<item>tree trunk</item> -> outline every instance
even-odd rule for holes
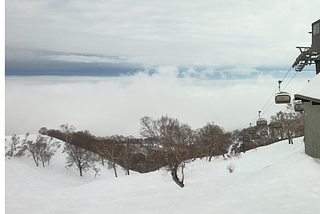
[[[172,177],[176,184],[182,188],[184,187],[183,180],[181,182],[177,175],[177,169],[179,168],[176,167],[172,169],[171,168],[171,173]]]
[[[82,167],[80,165],[79,170],[80,175],[82,178]]]
[[[287,139],[289,140],[289,144],[293,144],[293,141],[291,136]]]
[[[39,164],[35,154],[33,153],[32,152],[33,159],[37,167],[38,167]]]
[[[113,166],[115,175],[115,177],[117,177],[117,173],[116,166],[115,162],[113,162]]]
[[[104,160],[105,159],[101,158],[102,164],[104,167]]]

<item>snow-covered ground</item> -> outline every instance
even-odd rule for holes
[[[130,176],[125,176],[119,167],[119,177],[115,178],[112,170],[105,167],[101,169],[100,175],[96,179],[93,172],[84,173],[84,177],[80,177],[77,169],[65,169],[65,155],[59,150],[53,158],[49,166],[37,168],[31,159],[27,157],[17,157],[5,160],[5,197],[6,213],[40,214],[89,213],[135,213],[139,214],[146,213],[221,213],[225,214],[232,213],[273,213],[300,213],[320,213],[320,160],[309,157],[304,152],[303,138],[294,139],[294,144],[290,145],[285,141],[242,153],[240,157],[226,160],[218,158],[210,162],[203,160],[197,160],[188,164],[185,173],[185,187],[181,188],[176,185],[169,174],[163,170],[142,174],[132,172]],[[234,166],[234,172],[230,173],[227,168],[230,164]]]

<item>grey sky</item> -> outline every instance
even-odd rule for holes
[[[26,63],[32,61],[32,65],[42,66],[49,61],[53,63],[68,62],[74,66],[92,62],[92,66],[103,65],[108,67],[112,66],[146,68],[172,65],[190,67],[221,68],[228,67],[244,69],[252,69],[257,67],[288,68],[298,55],[297,45],[309,46],[311,41],[308,32],[311,28],[311,23],[319,19],[320,2],[316,0],[215,0],[192,1],[180,0],[175,1],[163,0],[144,1],[114,0],[109,1],[97,0],[90,1],[78,0],[48,0],[44,1],[34,0],[11,0],[6,2],[6,24],[5,28],[6,44],[6,59],[7,71],[24,68]],[[44,71],[48,67],[41,67]]]

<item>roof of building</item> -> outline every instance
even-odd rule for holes
[[[294,95],[296,100],[309,101],[319,104],[320,104],[320,75],[316,75],[300,92]]]

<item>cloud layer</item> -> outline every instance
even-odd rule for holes
[[[203,127],[208,122],[214,122],[228,131],[249,126],[249,122],[253,122],[259,112],[277,87],[277,79],[270,76],[260,75],[253,79],[233,80],[211,80],[199,77],[191,77],[186,74],[183,78],[174,65],[169,67],[160,67],[151,73],[147,71],[142,71],[131,76],[113,77],[61,77],[55,76],[29,77],[7,76],[5,92],[5,120],[6,135],[15,134],[23,134],[27,132],[36,133],[42,126],[51,129],[58,129],[60,125],[67,123],[73,125],[79,130],[88,130],[95,135],[104,136],[116,134],[121,135],[132,135],[139,138],[140,119],[144,116],[150,116],[156,119],[164,115],[178,119],[181,123],[187,123],[195,129]],[[286,88],[292,95],[300,91],[307,83],[307,79],[299,78],[299,74]],[[273,104],[273,96],[270,102],[271,106],[263,116],[268,119],[277,111],[281,110],[286,106]],[[287,84],[289,79],[283,82],[283,86]]]

